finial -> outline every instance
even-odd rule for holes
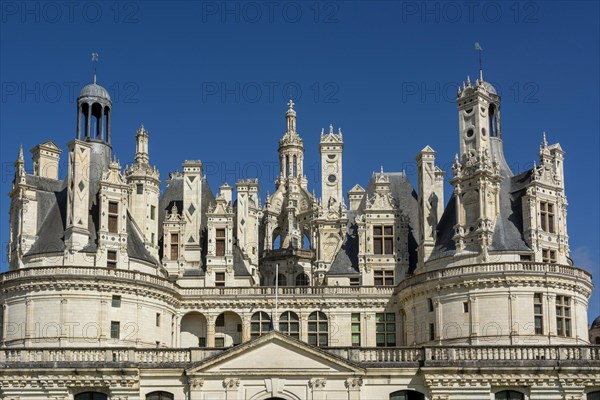
[[[482,52],[483,50],[479,42],[475,42],[475,50],[478,51],[479,57],[479,80],[483,82],[482,62]]]
[[[293,107],[295,104],[292,100],[291,98],[288,103],[289,109],[289,110],[293,110]]]
[[[458,162],[459,160],[458,154],[456,153],[455,152],[455,157],[454,158],[455,162]]]
[[[321,135],[324,135],[324,128],[322,128]]]
[[[382,165],[380,171],[382,175],[384,172],[383,166]]]
[[[548,145],[546,136],[546,132],[544,130],[543,133],[543,137],[542,144],[543,148],[547,148]]]
[[[333,134],[333,126],[331,123],[329,126],[329,133],[332,134]]]
[[[18,159],[19,162],[24,162],[24,157],[22,143],[19,148],[19,152]]]
[[[342,131],[340,126],[338,129],[338,135],[342,136],[340,135],[342,135]]]
[[[96,84],[96,68],[98,60],[98,54],[99,53],[96,52],[92,53],[92,60],[94,63],[94,70],[93,79],[93,83]]]
[[[470,86],[471,84],[470,80],[470,76],[468,74],[467,79],[467,86]]]

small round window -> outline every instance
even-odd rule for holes
[[[332,174],[330,174],[327,179],[328,179],[329,182],[332,183],[336,181],[336,176]]]
[[[472,129],[468,129],[466,134],[469,138],[473,136],[474,134],[474,130]]]

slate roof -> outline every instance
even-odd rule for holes
[[[419,219],[418,196],[404,173],[398,172],[387,172],[383,174],[389,179],[390,185],[390,191],[393,197],[398,203],[399,209],[409,216],[409,235],[408,246],[410,255],[409,258],[409,274],[416,268],[417,260],[417,243],[416,236],[419,230]],[[335,257],[329,272],[332,275],[343,275],[358,274],[358,250],[359,246],[358,239],[357,226],[355,222],[355,217],[365,212],[366,197],[373,198],[375,191],[375,180],[377,175],[373,174],[371,178],[364,197],[357,210],[348,212],[348,225],[346,237],[339,252]]]

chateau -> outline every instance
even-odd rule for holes
[[[518,400],[600,400],[600,347],[589,343],[587,310],[592,288],[591,276],[569,258],[563,148],[542,138],[537,165],[515,176],[504,158],[500,97],[481,72],[474,84],[468,80],[458,89],[458,152],[449,177],[437,166],[436,152],[427,145],[415,156],[419,179],[415,188],[401,172],[377,171],[364,188],[358,184],[342,193],[344,136],[331,126],[320,135],[321,197],[316,197],[303,171],[305,149],[292,100],[288,103],[283,134],[278,144],[279,174],[271,195],[254,178],[222,183],[217,194],[211,191],[199,160],[183,160],[182,171],[169,174],[163,192],[159,171],[152,164],[149,133],[142,125],[135,134],[136,152],[130,165],[120,166],[112,142],[112,103],[108,91],[95,82],[83,87],[77,100],[76,137],[68,143],[68,176],[59,176],[60,148],[51,140],[32,147],[32,168],[20,149],[15,168],[10,210],[9,271],[0,275],[0,398],[7,400],[234,400],[365,400]],[[594,343],[600,344],[600,318],[593,323]],[[444,178],[454,187],[450,199],[444,199]]]

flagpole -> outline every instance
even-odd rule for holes
[[[278,309],[278,277],[279,263],[276,263],[276,268],[275,289],[275,314],[273,324],[273,329],[278,331],[278,327],[276,321],[277,321]]]

